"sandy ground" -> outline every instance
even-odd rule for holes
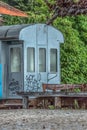
[[[21,109],[19,110],[0,110],[0,130],[87,130],[87,111],[85,110],[55,110],[37,109],[27,110]]]

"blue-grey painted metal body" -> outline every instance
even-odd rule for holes
[[[45,24],[35,24],[33,25],[19,25],[2,27],[1,26],[2,34],[0,30],[0,55],[0,63],[2,67],[2,86],[3,90],[2,95],[3,93],[3,98],[14,97],[16,97],[16,93],[14,93],[18,90],[33,91],[42,91],[42,83],[55,84],[60,84],[60,43],[64,43],[64,39],[62,33],[58,30],[51,26],[49,26]],[[56,65],[57,67],[56,72],[51,72],[51,62],[52,58],[50,53],[52,49],[53,58],[56,54]],[[46,53],[44,58],[45,58],[45,62],[44,63],[46,67],[45,66],[45,71],[41,71],[39,67],[40,67],[40,57],[43,57],[42,53],[44,54],[44,52]],[[34,66],[34,71],[32,71],[30,71],[27,69],[30,64],[28,60],[28,55],[29,57],[30,52],[28,52],[31,48],[32,56],[33,54],[35,55],[31,57],[30,61],[32,62],[31,69],[32,70],[33,66]],[[17,68],[15,72],[14,71],[15,69],[13,61],[13,58],[15,59],[15,62],[19,60],[20,62],[19,67],[17,72]],[[12,58],[13,52],[14,54],[18,53],[19,59],[18,58],[16,55],[13,57]],[[56,49],[56,52],[55,54],[54,52]],[[33,57],[35,59],[32,61]],[[43,58],[42,62],[42,64],[44,60]],[[33,63],[34,63],[36,64],[33,65]],[[12,61],[12,65],[11,63]]]

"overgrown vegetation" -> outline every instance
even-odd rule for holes
[[[64,44],[61,44],[61,82],[64,83],[87,83],[87,16],[85,15],[77,15],[79,16],[74,16],[70,17],[68,16],[61,18],[63,17],[57,17],[52,24],[52,26],[56,27],[58,29],[62,32],[64,36],[65,42]],[[34,23],[45,23],[50,19],[52,15],[52,11],[50,11],[44,0],[12,0],[14,1],[8,0],[2,0],[26,12],[29,16],[29,18],[22,18],[18,17],[4,16],[5,22],[4,24],[7,25],[15,24]],[[54,4],[55,0],[49,0],[51,4]]]

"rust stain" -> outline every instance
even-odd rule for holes
[[[22,11],[20,11],[20,10],[13,7],[1,1],[0,2],[0,14],[5,14],[15,16],[28,17],[28,15]]]

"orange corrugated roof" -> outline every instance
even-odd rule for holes
[[[22,11],[20,11],[20,10],[13,7],[1,1],[0,2],[0,14],[5,14],[15,16],[28,17],[28,15]]]

